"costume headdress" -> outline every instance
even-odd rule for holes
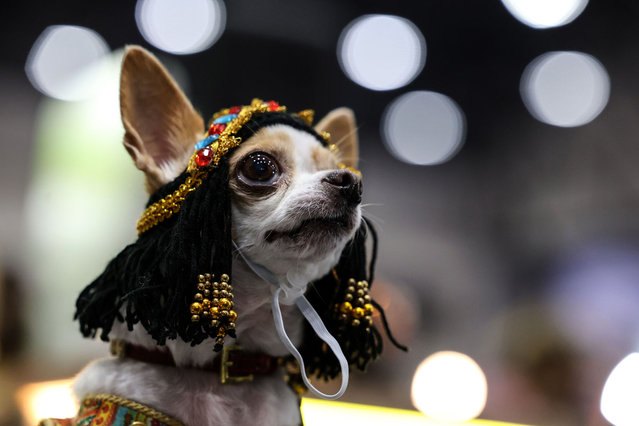
[[[85,337],[94,337],[100,328],[100,339],[107,341],[114,321],[126,322],[130,330],[138,321],[159,344],[178,337],[195,346],[208,338],[216,339],[215,350],[221,350],[226,335],[234,337],[234,323],[239,318],[233,309],[232,274],[232,257],[235,250],[231,238],[231,206],[229,185],[229,154],[240,144],[265,126],[284,124],[313,135],[319,143],[333,150],[328,133],[318,134],[312,127],[312,110],[291,113],[274,101],[265,102],[256,99],[249,105],[224,109],[214,115],[205,139],[197,143],[186,170],[171,182],[158,189],[150,198],[146,209],[138,223],[138,240],[127,247],[114,258],[99,277],[85,288],[77,299],[75,316]],[[381,337],[372,322],[373,311],[384,313],[368,294],[373,278],[376,236],[370,224],[364,219],[355,236],[346,246],[336,267],[317,282],[310,285],[307,296],[331,335],[339,341],[349,365],[364,369],[369,361],[377,357],[382,349]],[[307,361],[307,372],[327,378],[335,377],[341,371],[339,363],[314,332],[306,332],[301,348],[302,354]],[[373,240],[373,258],[369,269],[366,259],[366,240],[370,235]]]

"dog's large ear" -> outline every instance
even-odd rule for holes
[[[172,180],[183,171],[196,143],[203,136],[204,124],[203,119],[196,111],[172,77],[152,54],[141,47],[134,46],[127,48],[123,58],[120,85],[120,97],[121,117],[125,130],[124,145],[134,161],[137,168],[145,173],[147,190],[151,193]]]
[[[352,110],[343,106],[330,112],[314,127],[317,132],[327,131],[331,136],[331,143],[336,144],[339,150],[340,161],[350,167],[357,168],[359,155],[357,129],[354,114]]]

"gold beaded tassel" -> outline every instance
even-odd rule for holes
[[[360,327],[361,326],[366,327],[366,331],[370,333],[370,328],[373,324],[372,315],[374,310],[369,293],[368,283],[364,280],[356,282],[352,277],[348,283],[344,300],[337,308],[340,313],[340,319],[344,326]]]
[[[195,323],[206,322],[215,330],[217,335],[214,350],[219,352],[224,344],[224,338],[228,335],[235,338],[235,323],[237,319],[237,313],[232,309],[234,305],[233,300],[232,286],[229,282],[229,276],[225,274],[220,275],[220,282],[214,281],[215,275],[208,273],[198,276],[197,292],[194,297],[194,302],[190,305],[191,321]]]

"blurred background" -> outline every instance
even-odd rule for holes
[[[158,55],[205,118],[223,107],[250,102],[253,97],[276,100],[294,110],[315,108],[317,119],[339,105],[353,108],[359,124],[365,210],[380,232],[378,270],[373,292],[385,307],[397,339],[412,349],[403,354],[387,342],[385,355],[364,375],[356,373],[343,400],[392,407],[418,409],[433,417],[452,401],[454,420],[481,418],[540,425],[638,424],[639,342],[639,100],[639,3],[633,0],[488,0],[484,1],[238,0],[139,0],[135,2],[35,1],[14,2],[3,11],[0,73],[0,424],[29,424],[36,383],[68,379],[92,359],[107,355],[106,344],[82,340],[73,316],[75,297],[122,247],[135,239],[135,223],[145,203],[141,176],[122,147],[117,95],[119,63],[124,45],[140,44]],[[454,400],[471,388],[470,403]]]

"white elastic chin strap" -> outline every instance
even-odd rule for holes
[[[272,302],[272,309],[274,322],[279,338],[288,350],[296,359],[300,366],[300,370],[304,384],[313,392],[320,397],[327,399],[338,399],[343,395],[347,387],[349,378],[349,369],[347,361],[336,339],[329,333],[318,314],[304,295],[301,288],[293,283],[292,274],[287,274],[285,283],[280,283],[270,271],[261,265],[254,263],[244,255],[237,245],[233,242],[235,248],[246,263],[254,273],[275,287]],[[280,305],[280,295],[283,291],[284,295],[284,304],[290,304],[295,303],[300,311],[312,327],[315,332],[330,348],[339,361],[341,369],[341,386],[337,393],[330,395],[322,393],[311,384],[306,374],[303,358],[290,339],[285,330]]]

